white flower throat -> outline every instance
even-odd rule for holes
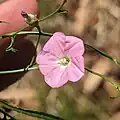
[[[57,65],[58,64],[61,66],[67,66],[69,64],[70,60],[68,56],[66,56],[61,58],[57,61]]]

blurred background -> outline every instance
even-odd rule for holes
[[[79,81],[75,83],[70,82],[62,87],[57,89],[51,89],[44,81],[43,77],[38,70],[33,70],[35,71],[30,71],[19,77],[17,81],[1,90],[0,94],[0,98],[5,100],[14,105],[25,108],[30,109],[37,110],[45,112],[62,117],[66,120],[120,120],[120,98],[112,99],[109,97],[117,96],[118,92],[110,83],[96,76],[91,74],[86,71],[85,76]],[[55,31],[63,32],[67,35],[73,35],[81,38],[84,42],[89,44],[106,52],[116,58],[120,58],[119,47],[120,49],[120,0],[68,0],[66,4],[62,8],[68,10],[68,14],[60,14],[50,18],[40,23],[41,30],[52,33],[57,32]],[[120,75],[120,70],[119,65],[116,65],[106,58],[100,55],[94,51],[86,49],[84,56],[85,60],[85,66],[97,72],[112,78],[112,82],[117,82],[119,85]],[[54,11],[62,0],[38,0],[38,4],[40,8],[40,18],[44,17]],[[43,46],[49,37],[41,36],[40,45],[38,46]],[[37,36],[32,36],[30,35],[25,38],[29,40],[34,44]],[[19,117],[22,117],[26,119],[34,119],[27,116],[19,115],[10,111],[10,113]]]

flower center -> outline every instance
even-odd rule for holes
[[[57,64],[64,66],[67,66],[69,64],[70,60],[68,56],[67,56],[65,57],[64,57],[58,60]]]

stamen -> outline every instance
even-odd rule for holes
[[[70,60],[68,56],[64,57],[58,60],[57,63],[58,64],[63,66],[67,66],[69,64]]]

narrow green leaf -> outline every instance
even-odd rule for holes
[[[28,115],[34,117],[41,118],[47,120],[65,120],[61,118],[60,117],[54,116],[53,115],[41,112],[29,110],[24,109],[12,106],[13,105],[10,105],[7,103],[3,101],[0,101],[0,107],[5,107],[12,110],[17,112],[20,113]]]

